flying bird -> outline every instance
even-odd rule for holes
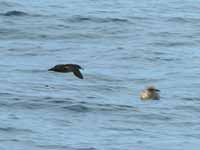
[[[76,64],[59,64],[49,69],[48,71],[52,71],[64,73],[73,72],[73,74],[77,77],[81,79],[83,79],[83,75],[81,73],[79,69],[84,69],[82,67]]]

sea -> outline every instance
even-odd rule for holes
[[[199,150],[200,144],[200,0],[64,0],[0,0],[0,150]],[[58,64],[78,64],[82,67],[83,81],[70,73],[62,73],[47,71],[52,67]],[[150,100],[142,101],[139,97],[139,92],[150,84],[160,90],[160,100]]]

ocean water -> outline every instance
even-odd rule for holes
[[[0,81],[0,150],[136,150],[198,150],[200,145],[200,68],[200,29],[200,0],[134,0],[110,0],[106,1],[94,0],[44,0],[40,1],[14,0],[0,0]],[[51,67],[61,63],[75,63],[81,65],[84,69],[82,73],[85,80],[80,80],[70,73],[66,74],[46,71]],[[154,85],[161,90],[161,101],[141,101],[138,96],[139,91],[148,85]]]

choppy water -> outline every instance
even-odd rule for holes
[[[200,88],[200,49],[200,0],[153,0],[149,1],[141,0],[111,0],[107,1],[93,0],[50,0],[34,1],[0,0],[0,82],[0,121],[0,150],[118,150],[175,150],[192,149],[197,150],[200,145],[200,96],[199,92]],[[71,74],[61,74],[47,71],[50,67],[60,63],[77,63],[83,67],[84,80],[80,80]],[[151,83],[161,90],[161,101],[139,101],[138,92]]]

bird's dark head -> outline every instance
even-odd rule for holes
[[[155,92],[159,92],[161,91],[157,89],[153,86],[150,86],[146,89],[151,92],[157,91]]]

